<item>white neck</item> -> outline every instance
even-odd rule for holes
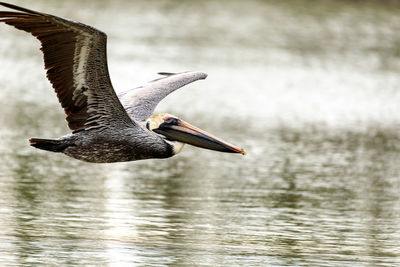
[[[171,144],[173,147],[173,154],[175,155],[179,153],[183,149],[184,143],[183,143],[176,141],[168,141],[170,140],[166,141]]]

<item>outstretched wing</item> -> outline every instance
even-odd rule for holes
[[[174,91],[188,84],[197,80],[206,78],[207,74],[200,72],[167,73],[163,72],[159,75],[167,76],[162,78],[154,80],[143,86],[119,93],[118,96],[125,109],[133,121],[134,120],[141,121],[145,120],[150,116],[151,116],[156,106],[161,100]]]
[[[40,40],[42,45],[41,49],[44,55],[45,69],[47,69],[47,77],[50,81],[67,116],[68,125],[71,130],[75,130],[104,127],[123,124],[132,125],[132,122],[120,102],[113,88],[109,77],[106,54],[106,36],[103,32],[86,25],[66,20],[52,15],[41,13],[6,3],[0,2],[2,6],[19,11],[0,11],[0,21],[13,26],[18,29],[28,32]]]

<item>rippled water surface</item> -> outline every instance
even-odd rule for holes
[[[248,157],[219,153],[186,146],[178,156],[170,159],[111,164],[88,164],[57,154],[40,151],[29,146],[28,137],[58,137],[68,132],[62,111],[45,75],[38,42],[27,34],[0,24],[0,266],[78,266],[89,265],[130,266],[395,266],[400,264],[400,75],[400,5],[389,1],[309,1],[303,0],[267,1],[85,1],[14,1],[23,6],[90,24],[108,33],[109,66],[114,87],[119,90],[130,88],[157,77],[156,72],[196,70],[207,72],[209,77],[174,93],[160,104],[157,111],[168,112],[247,149]]]

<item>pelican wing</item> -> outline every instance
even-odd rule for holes
[[[68,127],[72,130],[106,127],[110,125],[121,124],[132,125],[132,122],[121,104],[113,88],[109,77],[106,54],[106,36],[103,32],[86,25],[66,20],[52,15],[41,13],[6,3],[0,2],[2,6],[19,11],[0,11],[0,21],[13,26],[16,28],[30,33],[38,39],[42,45],[41,49],[44,55],[44,60],[47,77],[50,81],[67,116]]]
[[[168,95],[174,91],[188,84],[197,80],[206,78],[207,74],[200,72],[167,73],[163,72],[158,74],[166,76],[162,78],[154,80],[143,86],[119,93],[118,96],[125,109],[132,120],[142,121],[147,119],[153,112],[159,102]]]

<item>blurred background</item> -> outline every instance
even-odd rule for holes
[[[108,55],[111,78],[116,91],[132,88],[157,77],[159,71],[178,72],[197,69],[209,74],[208,78],[185,87],[166,98],[155,111],[173,114],[247,150],[247,156],[218,153],[187,146],[175,158],[111,164],[89,164],[58,154],[40,151],[29,146],[27,139],[31,137],[55,138],[69,132],[63,112],[45,76],[39,42],[28,34],[0,23],[0,266],[80,266],[84,265],[125,266],[392,266],[400,264],[400,121],[398,104],[400,100],[400,1],[300,0],[200,1],[146,0],[80,1],[20,0],[12,3],[91,25],[108,33]]]

